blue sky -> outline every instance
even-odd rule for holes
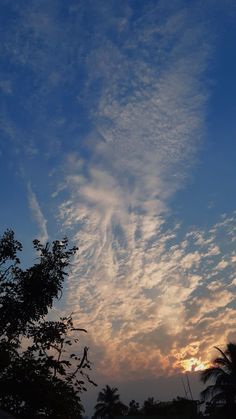
[[[236,207],[235,186],[236,170],[235,73],[236,69],[235,28],[236,7],[233,0],[203,1],[114,0],[82,1],[78,0],[22,1],[3,0],[1,4],[1,59],[0,82],[1,105],[0,120],[1,230],[11,227],[24,244],[26,262],[32,257],[31,240],[36,237],[45,241],[67,236],[81,248],[74,262],[73,271],[65,285],[63,304],[58,305],[58,312],[73,312],[80,325],[87,328],[96,377],[99,383],[113,383],[134,392],[134,379],[140,391],[145,388],[145,383],[172,377],[188,369],[200,369],[209,362],[214,344],[224,346],[228,339],[235,339],[235,307],[236,261],[235,234]]]

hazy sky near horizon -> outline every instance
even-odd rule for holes
[[[137,382],[175,375],[183,371],[201,369],[211,358],[213,345],[224,346],[228,340],[236,340],[235,324],[236,256],[236,199],[235,190],[236,168],[236,85],[235,81],[236,67],[236,6],[234,0],[174,0],[170,1],[148,0],[50,0],[25,1],[1,0],[0,135],[1,205],[1,229],[13,228],[24,245],[27,258],[31,258],[31,240],[37,236],[44,242],[66,236],[80,247],[57,312],[73,312],[77,322],[89,331],[87,342],[90,346],[95,378],[105,383],[115,379],[117,383]]]

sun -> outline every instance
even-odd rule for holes
[[[194,372],[201,371],[205,370],[208,366],[208,364],[201,361],[202,360],[194,357],[187,359],[181,361],[181,365],[185,372]]]

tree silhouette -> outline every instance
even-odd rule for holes
[[[204,400],[210,400],[212,406],[219,406],[218,410],[222,411],[227,412],[227,417],[235,417],[236,409],[236,344],[232,343],[228,343],[225,351],[223,351],[217,347],[215,348],[221,354],[213,360],[213,365],[205,370],[201,374],[201,380],[205,383],[209,381],[213,381],[213,384],[209,385],[201,394]]]
[[[13,414],[17,417],[33,419],[34,418],[80,418],[83,411],[79,395],[85,388],[85,379],[92,382],[85,370],[91,367],[87,357],[88,347],[84,349],[81,357],[71,352],[71,347],[78,344],[77,332],[86,330],[74,328],[72,316],[62,318],[58,321],[49,321],[46,317],[54,299],[60,296],[64,279],[72,257],[76,251],[75,247],[68,249],[68,240],[54,241],[51,246],[47,243],[44,247],[38,240],[33,241],[34,247],[38,255],[37,263],[26,269],[21,269],[20,260],[18,254],[22,249],[22,244],[15,239],[13,231],[7,230],[0,239],[0,407]]]
[[[128,407],[127,415],[130,416],[137,416],[142,414],[141,410],[140,409],[139,403],[134,400],[131,400]]]
[[[153,397],[149,397],[144,401],[142,410],[144,414],[145,415],[150,416],[154,415],[158,413],[158,402],[155,401]]]
[[[120,396],[118,393],[118,389],[113,387],[113,388],[108,385],[105,385],[107,386],[101,390],[98,395],[97,402],[98,402],[95,407],[95,411],[94,418],[113,418],[114,416],[123,415],[127,409],[127,408],[120,400]]]

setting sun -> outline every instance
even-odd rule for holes
[[[192,358],[181,361],[181,365],[184,370],[184,372],[193,372],[202,371],[208,367],[207,363],[202,362],[201,360],[193,357]]]

